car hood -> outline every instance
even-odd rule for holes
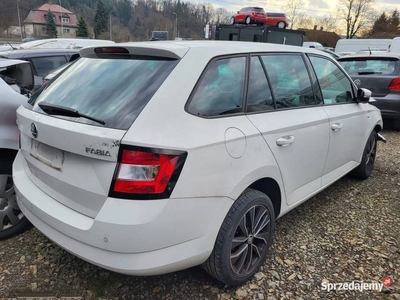
[[[22,60],[10,59],[0,59],[0,74],[5,75],[12,78],[16,80],[19,85],[25,86],[28,90],[32,90],[34,86],[34,76],[32,67],[30,62]]]

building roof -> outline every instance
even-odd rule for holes
[[[46,24],[46,15],[49,9],[55,16],[56,26],[61,26],[61,12],[63,17],[67,17],[70,19],[69,23],[62,22],[64,27],[77,27],[77,23],[78,23],[76,15],[70,11],[56,4],[44,4],[38,8],[31,10],[27,17],[24,21],[25,24]]]

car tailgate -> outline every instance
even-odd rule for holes
[[[21,152],[26,162],[26,172],[36,186],[55,200],[70,208],[90,217],[95,217],[107,199],[117,161],[120,141],[127,130],[113,129],[76,123],[72,127],[69,121],[38,113],[21,106],[17,111],[18,125],[21,135]]]

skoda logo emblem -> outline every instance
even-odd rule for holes
[[[31,128],[31,132],[33,137],[36,138],[38,137],[38,132],[37,127],[35,123],[32,123],[30,127]]]
[[[357,79],[353,81],[355,82],[354,83],[359,86],[361,83],[362,82],[358,79]]]

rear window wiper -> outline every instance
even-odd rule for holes
[[[367,71],[362,71],[357,73],[360,75],[364,75],[377,74],[382,74],[382,72]]]
[[[41,109],[48,114],[53,115],[57,115],[71,117],[80,117],[88,119],[99,123],[103,125],[105,125],[105,121],[80,113],[77,110],[70,108],[54,104],[52,104],[44,102],[41,102],[38,104]]]

